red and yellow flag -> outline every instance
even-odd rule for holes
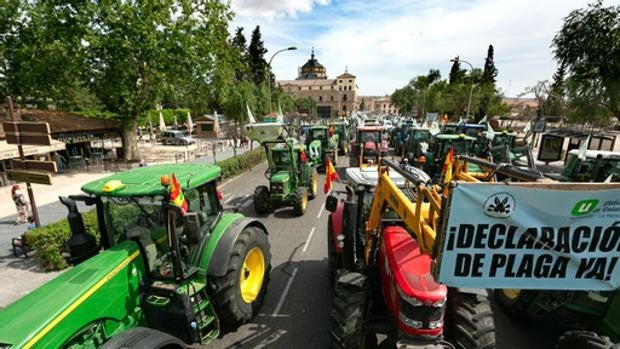
[[[443,166],[444,181],[442,182],[447,183],[448,183],[452,180],[453,164],[454,152],[453,148],[450,148],[450,149],[447,155],[446,154],[446,159]]]
[[[306,163],[307,161],[307,157],[303,148],[300,151],[300,159],[302,163]]]
[[[176,174],[172,174],[172,182],[169,188],[169,201],[171,204],[181,208],[182,214],[185,214],[188,210],[188,203],[184,196],[180,185],[175,175]]]
[[[324,193],[328,193],[332,188],[332,181],[333,181],[340,178],[337,172],[331,162],[329,158],[326,161],[326,178],[324,186]]]

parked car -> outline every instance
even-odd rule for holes
[[[168,131],[161,131],[160,138],[163,145],[187,145],[194,144],[197,142],[193,138],[188,135],[183,131],[175,130]]]

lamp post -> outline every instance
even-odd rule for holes
[[[287,51],[297,50],[297,47],[293,46],[276,51],[273,55],[272,55],[268,63],[269,71],[270,73],[271,71],[271,64],[275,56],[282,52]],[[270,115],[272,110],[271,89],[271,78],[272,77],[268,76],[268,85],[269,105],[269,113]]]
[[[450,60],[450,62],[454,62],[458,63],[462,62],[467,64],[470,68],[470,91],[469,95],[468,104],[466,115],[466,120],[468,120],[470,111],[472,94],[473,90],[473,72],[474,68],[472,64],[467,61],[460,59],[458,55],[456,57]]]

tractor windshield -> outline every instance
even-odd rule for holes
[[[322,144],[326,143],[327,139],[327,129],[313,129],[315,130],[311,130],[311,139],[314,140],[320,140]]]
[[[278,151],[272,151],[272,159],[276,167],[281,167],[288,168],[288,167],[291,163],[291,159],[288,151],[284,151],[280,150]]]
[[[381,132],[377,131],[368,131],[364,132],[360,132],[360,139],[361,143],[372,142],[377,143],[381,143],[382,139],[381,138]]]
[[[113,245],[123,241],[130,240],[138,241],[143,246],[151,270],[157,267],[158,261],[168,251],[168,247],[166,236],[165,211],[162,206],[163,197],[102,197],[106,230],[110,237]]]

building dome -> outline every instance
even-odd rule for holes
[[[315,58],[314,49],[312,51],[310,59],[302,66],[299,74],[298,79],[327,79],[326,72],[326,68],[318,62],[319,61]]]

